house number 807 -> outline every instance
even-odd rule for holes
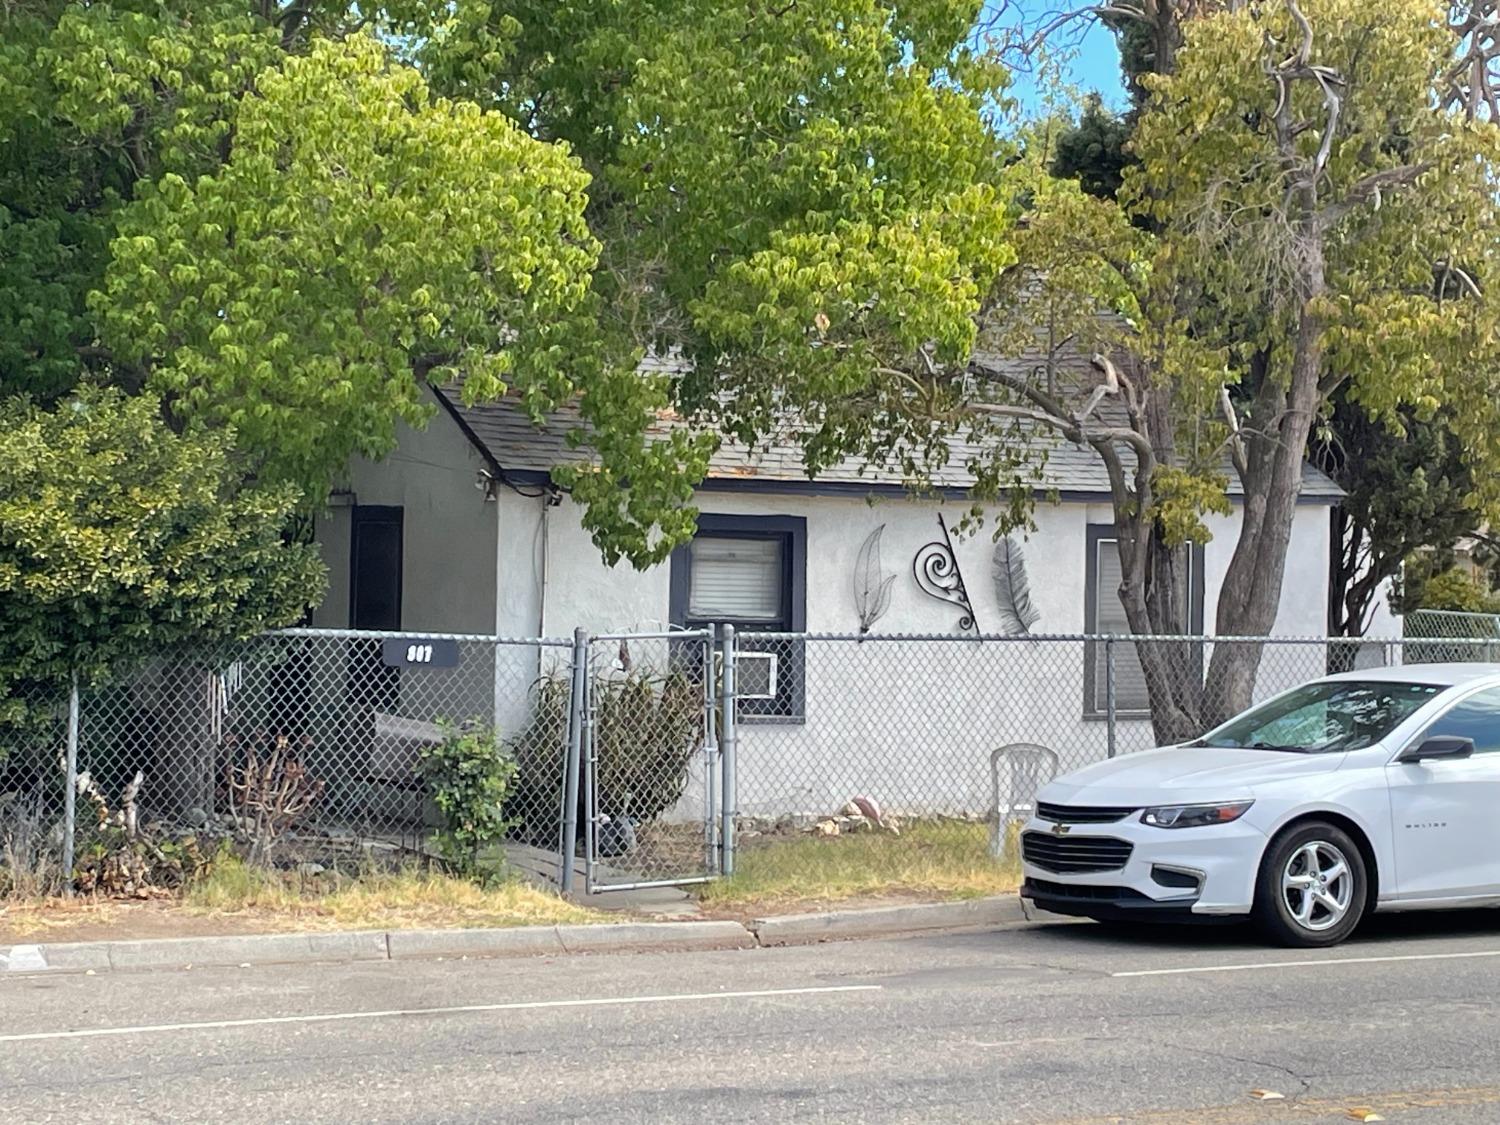
[[[433,656],[433,646],[429,644],[412,644],[407,647],[406,654],[407,663],[431,663]]]

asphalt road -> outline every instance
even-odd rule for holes
[[[675,1122],[824,1120],[901,1121],[1237,1123],[1341,1121],[1363,1108],[1390,1122],[1500,1122],[1500,913],[1382,920],[1346,947],[1314,954],[1261,948],[1235,930],[1115,933],[1087,924],[776,950],[489,961],[389,963],[0,978],[0,1122],[539,1121]],[[1284,1100],[1253,1100],[1256,1088],[1284,1095]]]

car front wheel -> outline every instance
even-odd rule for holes
[[[1253,919],[1269,940],[1279,944],[1303,947],[1326,947],[1340,943],[1352,933],[1364,914],[1369,884],[1362,853],[1347,833],[1330,823],[1315,821],[1295,825],[1274,839],[1264,855],[1259,871]]]

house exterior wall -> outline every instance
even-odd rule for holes
[[[807,519],[807,632],[856,633],[859,625],[852,588],[856,558],[868,535],[883,524],[882,569],[897,576],[889,609],[874,627],[878,633],[956,633],[957,611],[922,593],[912,576],[912,558],[922,545],[941,538],[938,512],[953,526],[960,521],[966,506],[921,499],[761,494],[703,491],[693,501],[704,514],[793,516]],[[507,635],[565,635],[578,625],[596,633],[664,628],[669,618],[670,565],[637,570],[626,562],[607,567],[580,522],[578,508],[566,499],[546,513],[542,502],[510,494],[500,496],[501,546],[498,626]],[[1023,542],[1032,598],[1041,615],[1033,633],[1074,634],[1085,632],[1086,526],[1112,522],[1108,506],[1068,502],[1038,505],[1035,529]],[[1296,511],[1276,635],[1322,636],[1325,617],[1328,534],[1326,508],[1309,504]],[[953,533],[955,551],[981,631],[999,632],[998,597],[991,576],[992,526],[964,536]],[[1239,515],[1208,520],[1213,537],[1205,546],[1205,625],[1211,633],[1217,594],[1232,555]]]
[[[746,817],[833,811],[855,794],[873,796],[891,810],[978,815],[992,805],[989,753],[1008,742],[1038,741],[1062,753],[1071,766],[1109,753],[1105,724],[1083,714],[1087,655],[1079,641],[872,641],[806,641],[801,658],[805,676],[804,721],[744,721],[739,735],[739,807]],[[957,524],[965,506],[894,497],[871,502],[850,496],[709,491],[694,500],[704,514],[798,516],[806,519],[806,631],[854,635],[860,627],[852,590],[856,558],[869,533],[883,524],[882,571],[896,576],[889,610],[873,627],[876,634],[957,634],[958,610],[922,592],[912,574],[913,557],[921,546],[941,537],[937,514]],[[578,508],[566,499],[553,508],[513,495],[500,497],[500,632],[559,635],[581,626],[595,634],[667,628],[670,611],[670,563],[639,571],[624,563],[606,567],[581,525]],[[1023,543],[1033,600],[1040,613],[1035,634],[1079,634],[1086,629],[1087,525],[1111,522],[1109,506],[1071,502],[1037,507],[1036,528]],[[1323,631],[1329,525],[1325,507],[1309,505],[1297,510],[1276,632],[1315,637]],[[992,539],[988,528],[953,541],[980,630],[999,632],[998,599],[991,573]],[[1325,672],[1323,646],[1280,651],[1263,665],[1257,696],[1263,697]],[[1234,544],[1238,515],[1213,520],[1214,537],[1205,547],[1205,623],[1211,631],[1216,600]],[[1150,723],[1138,720],[1120,723],[1116,748],[1121,753],[1152,745]],[[951,719],[935,729],[933,697],[950,701]],[[922,746],[921,777],[910,776],[912,746]],[[686,820],[699,812],[690,799],[675,811]],[[702,792],[695,778],[688,792]]]
[[[495,628],[495,567],[499,556],[497,504],[475,486],[485,463],[450,416],[439,414],[423,429],[399,426],[397,450],[381,462],[357,460],[350,465],[345,499],[359,505],[399,506],[403,510],[401,631],[409,634],[444,633],[491,634]],[[450,671],[403,669],[396,673],[400,694],[388,705],[400,713],[425,714],[437,693],[454,719],[491,713],[499,673],[491,650],[466,646],[460,667]],[[317,521],[316,538],[330,577],[328,594],[311,617],[315,627],[346,628],[350,627],[350,505],[330,507]],[[330,682],[319,690],[325,698],[341,699],[352,714],[384,710],[366,680],[374,656],[355,650],[360,642],[348,642],[349,653],[340,661],[318,661],[315,674],[345,680],[341,685]],[[439,690],[429,678],[439,675],[445,680]]]
[[[942,537],[937,514],[957,525],[967,506],[905,497],[708,490],[694,499],[705,515],[798,517],[806,522],[806,631],[855,635],[860,625],[852,588],[857,557],[869,534],[883,525],[881,571],[895,576],[890,604],[868,641],[807,641],[796,656],[805,677],[801,721],[745,721],[740,740],[739,807],[747,817],[833,811],[855,793],[873,797],[892,810],[978,815],[993,803],[989,755],[1007,742],[1040,741],[1076,765],[1110,752],[1105,724],[1084,713],[1084,686],[1091,659],[1081,641],[974,641],[958,634],[959,609],[924,594],[911,573],[918,549]],[[402,632],[448,632],[566,638],[580,625],[592,634],[665,630],[671,622],[671,566],[605,565],[571,500],[498,487],[490,500],[475,484],[486,464],[451,417],[440,415],[424,431],[403,430],[398,451],[385,462],[353,464],[348,485],[356,503],[400,506],[404,512]],[[1070,501],[1037,506],[1036,529],[1023,542],[1039,634],[1085,633],[1088,527],[1112,523],[1109,505]],[[567,665],[567,647],[501,646],[446,675],[445,699],[463,698],[465,714],[492,714],[503,733],[521,730],[532,708],[531,684]],[[1316,637],[1324,631],[1329,524],[1326,507],[1305,504],[1296,514],[1276,633]],[[992,527],[953,535],[954,549],[981,632],[1001,630],[992,566]],[[349,507],[333,507],[319,523],[319,543],[330,569],[330,591],[313,624],[339,628],[349,624]],[[1256,692],[1262,697],[1324,672],[1324,648],[1282,649],[1263,665]],[[1235,542],[1238,514],[1209,521],[1213,537],[1204,547],[1205,625],[1212,632],[1216,600]],[[435,672],[404,670],[398,711],[420,706]],[[1119,723],[1115,751],[1139,750],[1152,744],[1150,723],[1137,719]],[[638,645],[636,665],[665,664],[666,645]],[[896,641],[895,634],[952,634],[954,641]],[[701,811],[690,796],[674,815],[694,819]],[[911,747],[922,747],[920,773],[913,768]],[[687,792],[702,794],[702,779],[694,777]],[[359,690],[350,672],[349,703]]]
[[[358,459],[350,466],[348,488],[356,504],[400,506],[404,513],[402,629],[411,632],[491,633],[495,625],[495,570],[497,555],[497,504],[474,485],[485,463],[449,416],[439,414],[424,430],[399,426],[397,451],[380,463]],[[312,617],[315,627],[349,627],[350,507],[334,506],[318,520],[316,535],[329,575],[329,593]]]

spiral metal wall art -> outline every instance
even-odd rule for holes
[[[919,588],[929,596],[957,607],[961,611],[958,626],[960,632],[977,632],[975,617],[953,547],[951,536],[941,513],[937,516],[943,539],[928,543],[919,549],[914,557],[913,572]]]

